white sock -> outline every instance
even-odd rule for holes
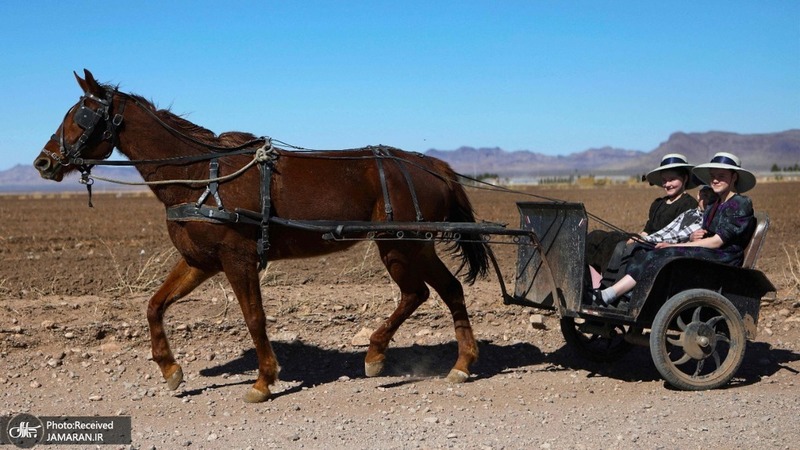
[[[618,296],[612,286],[607,288],[601,291],[602,299],[606,304],[608,304]]]

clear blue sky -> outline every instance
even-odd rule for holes
[[[311,1],[130,1],[0,1],[0,170],[31,162],[80,94],[71,72],[89,68],[98,79],[150,99],[215,132],[237,130],[272,136],[294,145],[324,149],[386,144],[417,151],[454,149],[464,145],[565,155],[604,145],[650,152],[674,132],[728,131],[742,133],[776,132],[800,127],[800,1]]]

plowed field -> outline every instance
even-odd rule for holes
[[[219,275],[170,309],[166,321],[172,347],[187,376],[179,391],[168,391],[150,357],[145,306],[176,258],[164,224],[164,207],[148,194],[95,194],[94,208],[87,208],[85,194],[0,196],[0,415],[132,415],[134,448],[615,448],[796,448],[800,439],[800,377],[800,183],[762,183],[749,193],[757,209],[768,211],[772,223],[758,266],[778,288],[776,297],[762,304],[757,340],[749,344],[742,370],[726,388],[703,392],[681,392],[666,385],[653,365],[647,348],[637,348],[612,364],[591,363],[581,359],[563,343],[556,316],[548,312],[502,304],[497,281],[490,277],[464,289],[482,355],[469,382],[453,386],[442,379],[456,357],[452,323],[444,305],[433,297],[398,332],[388,355],[391,363],[385,376],[365,379],[359,330],[373,328],[393,311],[399,292],[390,282],[370,242],[324,258],[272,262],[261,278],[269,332],[283,369],[272,400],[255,406],[240,401],[255,376],[256,363],[251,341],[227,282]],[[590,212],[632,232],[641,228],[651,200],[661,193],[656,188],[608,187],[588,189],[527,188],[526,193],[584,203]],[[536,200],[525,195],[469,190],[479,218],[517,226],[516,200]],[[507,276],[513,275],[515,251],[510,245],[495,249]],[[543,313],[545,330],[531,325],[533,315]]]

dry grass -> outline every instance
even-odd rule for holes
[[[374,241],[367,241],[364,246],[364,252],[359,260],[354,261],[355,265],[343,267],[339,273],[339,278],[347,278],[359,282],[368,282],[373,280],[377,277],[381,276],[385,273],[385,269],[378,259],[377,252],[377,246]]]
[[[117,284],[105,290],[110,294],[119,295],[134,295],[151,293],[162,283],[165,276],[165,267],[172,267],[168,262],[176,258],[177,252],[173,247],[166,248],[143,260],[124,266],[118,262],[111,246],[105,241],[101,241],[108,251],[117,280]]]
[[[262,287],[269,286],[286,286],[292,284],[292,280],[289,279],[289,275],[287,272],[280,270],[280,265],[273,262],[268,262],[267,266],[260,275],[260,284]]]
[[[790,288],[790,292],[795,292],[800,294],[800,248],[796,246],[788,246],[782,243],[781,247],[788,260],[788,264],[784,268],[784,275]]]

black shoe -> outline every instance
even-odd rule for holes
[[[606,307],[609,305],[603,301],[601,289],[593,289],[589,291],[590,303],[594,306]]]

